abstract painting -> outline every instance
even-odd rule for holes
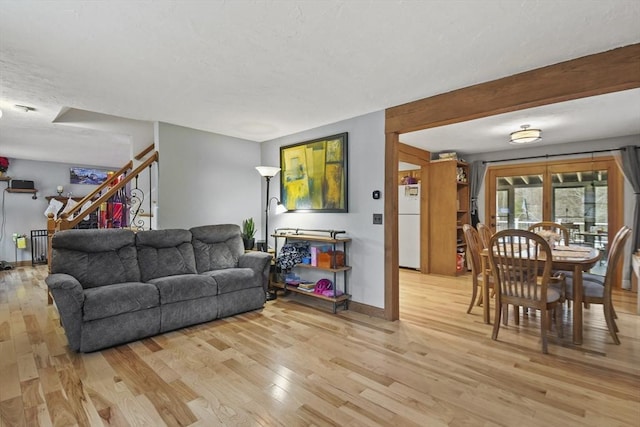
[[[280,152],[281,174],[281,200],[289,212],[348,212],[347,157],[347,132],[326,137],[281,147]]]

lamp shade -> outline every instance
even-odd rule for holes
[[[256,169],[260,174],[261,176],[266,177],[272,177],[276,175],[281,169],[279,167],[263,166],[257,166]]]
[[[278,201],[276,207],[275,213],[278,214],[283,213],[288,211],[288,210],[282,203]]]
[[[541,136],[542,132],[540,129],[530,129],[528,125],[522,125],[520,130],[514,132],[510,134],[510,144],[522,144],[533,143],[541,140]]]

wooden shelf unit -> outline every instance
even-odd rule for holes
[[[466,246],[462,230],[463,224],[470,223],[469,174],[469,167],[467,163],[453,159],[449,160],[432,161],[430,165],[429,194],[428,193],[430,210],[429,219],[430,223],[429,248],[431,273],[453,276],[465,273],[468,269],[464,265],[461,270],[457,268],[457,259],[458,249],[466,253]]]
[[[37,193],[38,189],[17,189],[11,188],[8,186],[5,190],[6,192],[11,193],[20,193],[33,194]],[[12,177],[4,175],[0,177],[0,182],[6,182],[9,184],[12,179]]]
[[[20,189],[8,188],[5,190],[9,193],[28,193],[33,194],[37,193],[38,190],[36,189]]]
[[[275,251],[276,257],[278,252],[278,239],[285,239],[285,244],[289,241],[307,241],[310,243],[318,243],[331,245],[334,255],[330,265],[336,266],[335,254],[337,249],[342,249],[344,256],[344,266],[332,267],[321,267],[305,264],[296,264],[295,269],[325,271],[331,273],[333,277],[334,290],[337,288],[337,278],[341,272],[343,276],[344,291],[343,295],[335,296],[326,296],[312,292],[307,292],[300,290],[295,286],[289,285],[279,281],[271,281],[271,287],[284,290],[285,294],[289,292],[307,296],[332,303],[333,307],[333,313],[337,313],[337,306],[342,305],[346,311],[348,308],[348,303],[351,296],[348,292],[348,272],[351,268],[347,263],[348,255],[347,244],[351,242],[351,238],[345,237],[337,237],[337,234],[341,234],[345,231],[321,230],[281,229],[277,229],[275,234],[272,234],[275,240]],[[313,234],[300,234],[308,231],[329,233],[329,236]]]

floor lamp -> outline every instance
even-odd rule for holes
[[[261,166],[257,166],[256,169],[266,180],[266,201],[265,212],[264,235],[264,242],[263,251],[268,253],[268,229],[269,207],[271,199],[276,199],[278,205],[277,210],[281,210],[280,206],[286,211],[284,207],[276,197],[269,199],[270,181],[280,170],[280,167]],[[273,300],[277,298],[277,294],[276,291],[269,289],[266,296],[267,300]]]

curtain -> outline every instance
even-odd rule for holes
[[[486,168],[484,161],[474,161],[471,165],[470,176],[470,186],[471,208],[471,223],[475,228],[480,221],[477,200],[483,180]]]
[[[622,164],[622,169],[625,176],[630,183],[634,192],[635,201],[631,240],[631,248],[632,252],[639,248],[640,248],[640,146],[626,146],[621,150]]]

